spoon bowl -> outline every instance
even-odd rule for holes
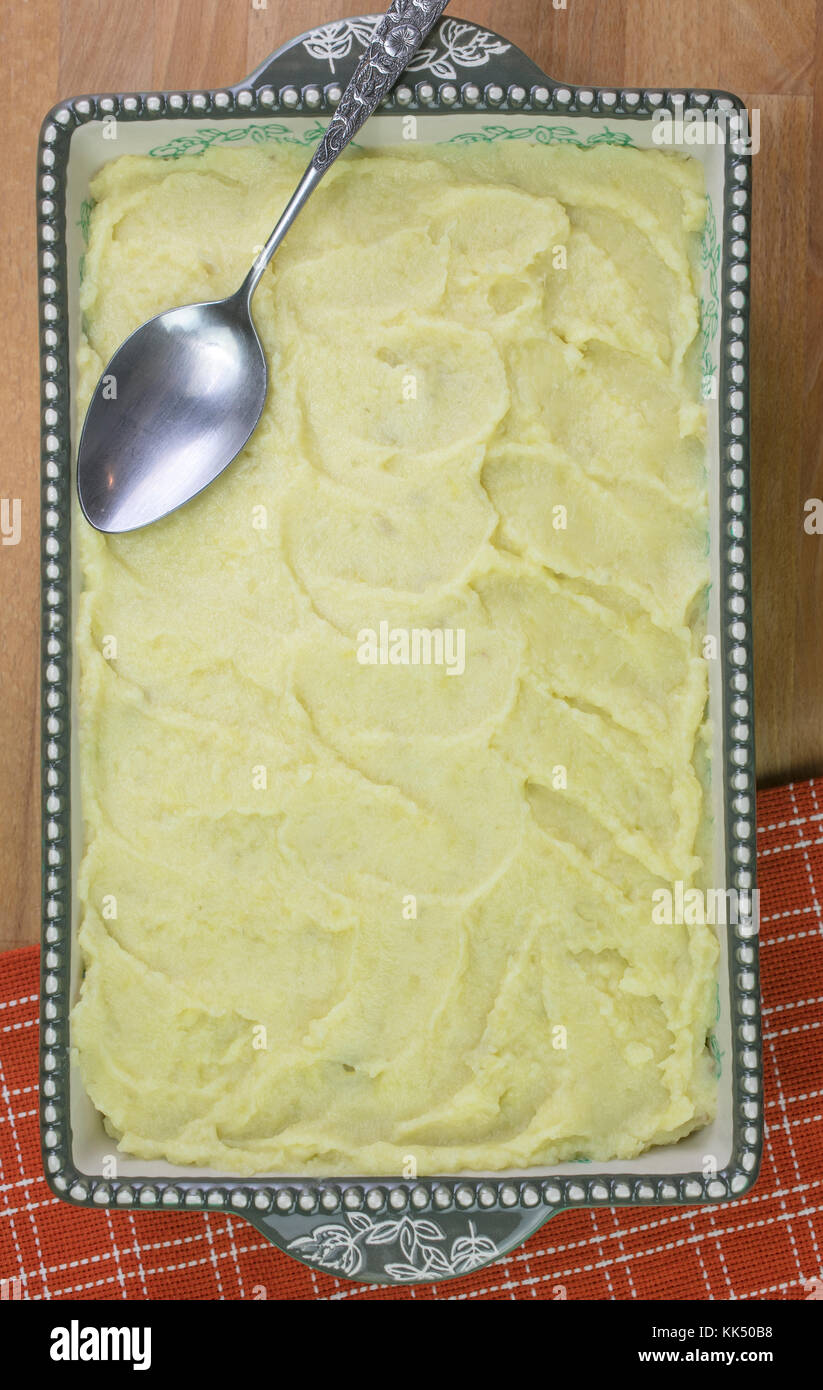
[[[268,379],[266,358],[250,314],[249,299],[245,286],[227,299],[184,306],[159,314],[132,333],[113,356],[96,387],[86,415],[79,446],[78,490],[82,511],[93,526],[111,533],[125,533],[160,519],[203,490],[240,452],[258,424],[266,398]]]
[[[391,89],[445,8],[448,0],[394,0],[365,50],[304,175],[239,289],[226,299],[170,309],[137,328],[115,353],[94,391],[79,442],[76,483],[82,509],[91,526],[108,533],[130,532],[159,520],[202,491],[234,460],[254,431],[265,405],[268,382],[266,359],[251,316],[251,298],[270,259],[323,175]]]

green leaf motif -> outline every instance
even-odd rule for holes
[[[625,147],[634,145],[633,137],[627,133],[614,131],[607,127],[583,139],[576,135],[573,126],[553,125],[535,125],[523,127],[514,127],[505,125],[495,126],[489,125],[478,131],[462,132],[441,143],[458,144],[491,143],[497,141],[528,140],[538,144],[549,145],[569,144],[582,148],[592,148],[600,144]]]
[[[715,1068],[716,1078],[720,1078],[722,1071],[722,1059],[725,1054],[720,1048],[715,1034],[713,1032],[708,1039],[710,1049],[715,1061]]]
[[[701,241],[700,263],[703,268],[708,270],[709,293],[700,297],[701,339],[701,373],[703,380],[704,397],[710,394],[707,388],[717,374],[717,365],[714,359],[713,346],[719,327],[719,271],[721,252],[717,230],[717,222],[711,198],[706,196],[707,213]]]
[[[80,227],[84,243],[88,247],[90,236],[90,226],[91,216],[94,206],[93,200],[87,199],[81,203],[80,210],[80,214],[77,225]]]
[[[177,137],[165,144],[153,148],[148,152],[150,157],[175,160],[187,156],[198,156],[213,146],[233,143],[248,142],[257,145],[270,143],[291,145],[306,148],[318,143],[325,133],[325,127],[319,120],[302,132],[296,133],[290,125],[280,122],[253,123],[243,127],[200,127],[195,132]]]

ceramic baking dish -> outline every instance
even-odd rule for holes
[[[90,208],[89,180],[104,162],[128,152],[170,161],[224,142],[300,144],[309,155],[378,20],[366,16],[333,23],[294,39],[235,87],[214,91],[84,96],[62,102],[49,113],[42,129],[37,176],[42,392],[42,702],[43,914],[41,1046],[41,1119],[44,1167],[52,1190],[63,1200],[85,1207],[217,1209],[243,1215],[283,1249],[314,1267],[373,1282],[427,1282],[465,1273],[511,1251],[559,1209],[572,1207],[720,1203],[745,1193],[756,1178],[763,1133],[756,910],[721,931],[717,1027],[711,1041],[720,1077],[716,1122],[673,1146],[657,1148],[630,1162],[564,1164],[554,1169],[417,1179],[298,1179],[285,1175],[245,1178],[112,1154],[113,1146],[71,1062],[69,1017],[82,970],[74,942],[76,910],[73,883],[82,838],[72,691],[73,592],[71,526],[76,423],[72,414],[74,364],[79,328],[78,289]],[[391,98],[358,137],[364,145],[389,145],[403,138],[404,116],[416,116],[416,137],[423,142],[532,140],[547,143],[653,145],[660,112],[704,119],[726,135],[688,148],[706,166],[707,218],[701,254],[702,369],[708,409],[712,572],[707,631],[716,639],[716,657],[709,661],[713,747],[710,809],[713,820],[713,887],[755,890],[748,463],[748,353],[751,156],[744,139],[733,139],[742,104],[727,92],[573,88],[552,80],[504,38],[450,17],[436,28]]]

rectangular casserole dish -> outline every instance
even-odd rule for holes
[[[430,1281],[465,1273],[504,1255],[562,1207],[720,1203],[745,1193],[756,1179],[762,1140],[762,1116],[756,896],[735,922],[721,927],[717,1025],[711,1042],[720,1078],[716,1121],[673,1146],[657,1148],[630,1162],[564,1164],[552,1169],[418,1179],[297,1179],[286,1174],[247,1179],[112,1153],[113,1147],[71,1061],[70,1013],[80,983],[74,879],[82,839],[72,681],[73,594],[71,526],[77,424],[72,412],[74,365],[79,327],[78,290],[88,222],[90,180],[104,162],[130,152],[172,161],[221,143],[286,142],[312,149],[378,20],[367,16],[327,25],[287,44],[238,86],[212,92],[94,95],[62,102],[45,117],[37,172],[42,394],[42,662],[43,928],[41,1011],[41,1121],[44,1167],[53,1192],[76,1205],[227,1210],[245,1216],[279,1246],[315,1267],[378,1283]],[[709,712],[713,734],[710,808],[713,859],[709,880],[715,889],[755,893],[755,843],[748,467],[748,357],[751,161],[738,99],[723,92],[570,88],[552,80],[504,39],[452,18],[441,22],[381,111],[357,137],[363,145],[390,145],[404,137],[404,115],[416,118],[415,138],[423,142],[533,140],[544,143],[657,145],[663,114],[703,123],[704,139],[686,149],[705,165],[707,214],[701,254],[701,367],[708,413],[711,575],[707,629],[716,646],[709,660]]]

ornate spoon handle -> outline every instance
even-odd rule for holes
[[[315,153],[311,166],[319,172],[325,172],[376,108],[395,83],[445,9],[448,0],[394,0],[387,13],[376,30],[343,94],[324,136]]]
[[[341,98],[329,125],[301,181],[265,245],[259,253],[238,293],[241,298],[249,302],[268,262],[323,175],[395,83],[446,7],[448,0],[393,0],[390,8],[376,30]]]

